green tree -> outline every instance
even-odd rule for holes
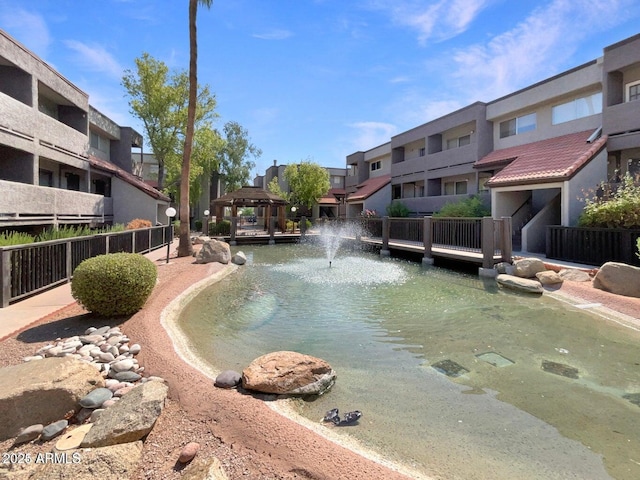
[[[166,64],[151,57],[147,52],[136,60],[136,72],[126,71],[122,83],[127,93],[132,114],[143,121],[146,138],[150,145],[159,164],[158,181],[158,189],[174,195],[180,199],[179,187],[181,183],[183,150],[186,131],[188,92],[188,77],[186,71],[178,71],[170,72]],[[217,151],[221,146],[221,140],[213,127],[213,121],[217,118],[215,97],[210,92],[208,85],[200,88],[197,98],[196,123],[191,160],[193,168],[189,175],[191,192],[200,188],[199,176],[208,175],[217,169]]]
[[[262,151],[250,142],[248,131],[235,121],[229,121],[224,126],[224,145],[218,152],[219,172],[225,183],[226,191],[233,191],[238,189],[247,184],[250,180],[251,170],[255,167],[255,163],[250,158],[258,159],[261,155]]]
[[[330,180],[328,171],[319,165],[309,161],[304,161],[299,164],[291,164],[286,167],[283,175],[289,184],[293,201],[301,206],[305,206],[310,209],[318,202],[320,198],[326,194],[330,188]]]
[[[182,165],[182,179],[190,179],[191,155],[193,144],[197,105],[197,35],[196,20],[198,3],[210,8],[213,0],[189,0],[189,27],[190,49],[189,80],[189,88],[186,132],[184,140],[184,145]],[[190,216],[189,203],[189,182],[183,180],[180,189],[180,198],[181,196],[179,219],[180,217],[180,228],[178,252],[179,257],[192,255],[193,250],[190,238],[189,220]]]
[[[291,194],[284,191],[280,186],[278,177],[276,176],[270,181],[267,187],[268,191],[284,199],[289,203],[291,199]]]

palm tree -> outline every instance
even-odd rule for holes
[[[189,93],[186,130],[181,174],[180,191],[180,210],[179,214],[180,222],[180,227],[178,253],[178,257],[189,256],[192,254],[193,250],[190,239],[189,184],[191,151],[193,140],[197,98],[197,36],[196,21],[198,4],[202,4],[209,9],[214,0],[189,0],[189,24],[190,46],[189,85]]]

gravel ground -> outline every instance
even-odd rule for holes
[[[69,306],[37,322],[16,335],[0,342],[0,366],[16,364],[42,346],[52,341],[82,333],[90,326],[117,325],[136,343],[143,346],[138,358],[147,375],[157,375],[166,379],[170,388],[168,401],[155,427],[145,440],[142,459],[135,474],[134,479],[169,480],[182,478],[184,467],[176,462],[183,445],[193,441],[201,443],[198,459],[214,456],[219,459],[230,479],[392,479],[408,478],[397,471],[368,459],[280,415],[268,407],[262,399],[234,390],[223,390],[213,387],[211,379],[182,360],[174,350],[172,340],[160,323],[160,313],[171,301],[192,284],[227,268],[219,264],[195,265],[192,258],[172,259],[171,264],[159,266],[159,282],[143,310],[130,317],[109,321],[86,312],[78,305]],[[624,314],[626,322],[640,329],[640,299],[620,296],[594,289],[590,283],[565,282],[553,293],[579,302],[600,303],[612,311]],[[40,444],[26,444],[12,449],[12,439],[0,443],[0,452],[49,452],[56,440]],[[4,475],[0,467],[0,479]]]

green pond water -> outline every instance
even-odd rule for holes
[[[364,414],[357,425],[344,427],[320,426],[356,440],[389,460],[408,466],[427,477],[453,479],[640,479],[640,332],[549,296],[528,296],[498,289],[493,280],[483,281],[479,277],[360,252],[339,250],[330,269],[324,251],[312,245],[243,247],[248,264],[198,295],[183,312],[178,323],[197,354],[219,370],[241,370],[258,356],[277,350],[290,350],[324,358],[339,374],[335,386],[325,395],[298,404],[299,413],[317,423],[329,409],[339,407],[341,414],[358,409]]]

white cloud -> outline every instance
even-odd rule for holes
[[[63,43],[77,54],[75,60],[81,67],[91,71],[104,73],[119,80],[122,76],[124,69],[110,53],[103,47],[99,45],[90,46],[81,42],[73,40],[67,40]]]
[[[373,0],[369,5],[375,9],[387,11],[391,16],[392,21],[401,26],[408,26],[418,33],[418,41],[422,44],[433,38],[438,41],[450,38],[466,31],[477,16],[492,0],[440,0],[436,1],[414,0],[397,0],[393,2],[382,0]]]
[[[388,142],[392,136],[396,134],[397,130],[395,125],[388,123],[369,121],[358,122],[347,125],[355,130],[355,134],[351,138],[351,143],[353,146],[353,151],[362,150],[367,150]]]
[[[19,8],[2,6],[0,12],[0,24],[4,30],[8,31],[13,37],[22,39],[21,41],[31,50],[41,57],[46,58],[48,49],[52,42],[48,27],[44,19],[41,15],[35,14]]]
[[[291,37],[293,34],[291,31],[279,29],[275,29],[264,33],[255,34],[251,35],[255,38],[266,40],[283,40]]]
[[[455,52],[453,56],[456,65],[454,75],[461,85],[466,85],[466,90],[472,99],[487,101],[492,100],[556,73],[574,53],[584,39],[625,20],[620,13],[631,0],[608,1],[604,0],[553,0],[546,5],[535,10],[524,20],[512,29],[494,37],[488,43],[468,46]]]

